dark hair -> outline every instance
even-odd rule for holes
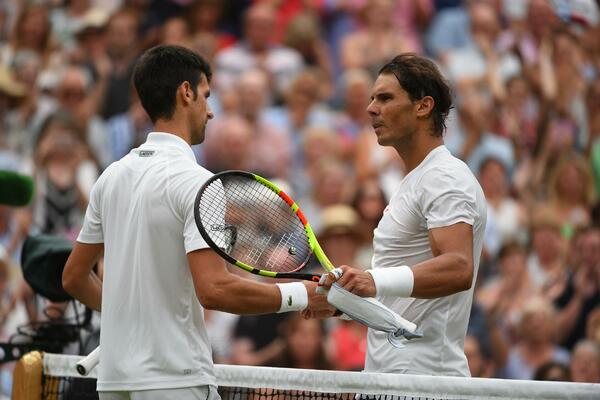
[[[180,46],[170,45],[160,45],[147,50],[137,61],[133,74],[133,82],[143,107],[153,122],[160,118],[169,119],[173,116],[176,102],[175,98],[176,90],[184,81],[188,81],[196,98],[198,94],[196,88],[203,74],[209,82],[212,76],[211,68],[203,58],[191,50]]]
[[[569,367],[565,364],[560,362],[554,361],[550,361],[543,364],[536,370],[535,369],[533,380],[542,381],[570,381],[571,379]],[[556,369],[559,370],[559,376],[552,376],[551,372]]]
[[[497,258],[499,260],[503,259],[513,254],[517,253],[526,254],[527,252],[526,248],[517,241],[515,240],[509,240],[508,242],[501,246]]]
[[[412,53],[405,53],[395,57],[394,59],[386,64],[379,70],[378,74],[394,74],[403,90],[407,92],[411,101],[419,100],[426,96],[431,96],[434,100],[434,107],[431,115],[433,122],[434,135],[441,136],[446,128],[445,120],[452,106],[452,101],[451,92],[449,86],[444,79],[436,65],[430,60],[426,58],[418,56]]]

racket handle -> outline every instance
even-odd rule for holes
[[[76,368],[79,374],[83,376],[87,376],[91,370],[95,368],[98,365],[99,361],[100,350],[100,346],[98,346],[86,357],[76,364]]]

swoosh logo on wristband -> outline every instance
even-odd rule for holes
[[[289,296],[288,299],[288,306],[292,306],[292,296]]]

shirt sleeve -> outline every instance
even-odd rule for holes
[[[101,209],[102,185],[103,180],[99,179],[94,185],[90,193],[89,202],[85,215],[82,228],[77,239],[78,242],[90,244],[104,243]]]
[[[443,227],[463,222],[473,226],[477,218],[476,189],[474,178],[463,174],[456,173],[456,171],[447,171],[439,169],[434,169],[424,174],[420,183],[421,195],[420,202],[422,206],[422,212],[427,224],[428,229]]]

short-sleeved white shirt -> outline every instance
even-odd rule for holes
[[[203,309],[197,299],[186,254],[192,251],[208,247],[195,226],[193,209],[196,192],[212,174],[197,164],[191,148],[184,140],[172,134],[154,132],[149,134],[146,142],[107,168],[93,187],[83,226],[77,241],[84,243],[104,243],[104,258],[105,266],[103,282],[100,344],[101,350],[97,387],[99,391],[165,389],[215,384],[211,351],[203,318]]]
[[[445,146],[441,145],[430,152],[423,161],[402,180],[398,190],[391,199],[374,233],[374,253],[371,268],[385,268],[405,265],[412,266],[433,257],[427,231],[433,228],[449,226],[463,221],[473,227],[474,283],[476,278],[483,244],[483,238],[486,219],[486,201],[481,187],[465,163],[451,155]],[[383,296],[378,299],[405,318],[416,323],[423,330],[424,338],[404,340],[405,348],[398,349],[389,344],[386,334],[369,329],[365,371],[433,375],[470,376],[464,349],[464,339],[467,328],[473,296],[473,285],[470,290],[464,291],[445,297],[433,299],[400,298]]]

